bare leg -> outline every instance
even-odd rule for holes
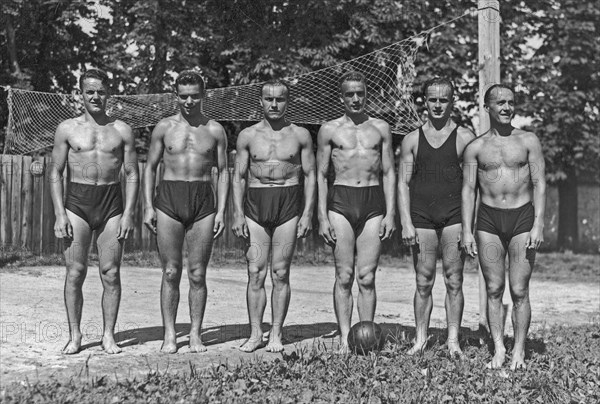
[[[271,238],[264,228],[246,216],[250,237],[246,253],[248,269],[247,303],[251,334],[250,336],[239,349],[245,352],[252,352],[262,346],[262,330],[261,326],[266,304],[266,293],[264,288],[268,267],[269,260],[271,253]]]
[[[512,318],[515,342],[510,366],[512,370],[519,368],[525,368],[525,344],[531,317],[531,309],[529,297],[529,284],[535,260],[535,250],[524,248],[529,233],[522,233],[512,238],[509,248],[509,283],[510,291],[513,303]]]
[[[505,358],[506,351],[503,340],[504,336],[504,320],[502,299],[505,287],[505,260],[506,252],[498,236],[494,234],[488,233],[481,231],[477,231],[477,237],[478,253],[482,270],[486,283],[489,327],[493,339],[495,351],[492,361],[486,366],[492,369],[499,368],[503,365]]]
[[[82,288],[87,272],[87,263],[89,246],[91,241],[92,233],[86,222],[78,216],[67,210],[67,215],[73,227],[74,240],[69,240],[65,239],[65,248],[64,253],[66,264],[66,273],[64,289],[64,297],[69,327],[70,338],[62,352],[65,354],[74,354],[80,352],[82,336],[80,326],[82,314],[83,302],[83,297]]]
[[[355,241],[353,229],[345,217],[335,212],[329,211],[329,219],[337,237],[337,242],[333,249],[336,271],[336,277],[333,294],[334,302],[334,307],[340,331],[340,345],[338,353],[344,354],[349,352],[348,341],[348,336],[350,331],[353,306],[352,286],[354,281],[355,247]]]
[[[191,352],[204,352],[208,349],[203,345],[201,337],[201,328],[206,305],[207,296],[206,273],[208,264],[212,250],[213,240],[214,214],[212,214],[193,224],[187,231],[185,238],[188,249],[188,264],[189,292],[188,297],[191,322],[190,337],[189,343]]]
[[[356,262],[356,275],[359,292],[357,300],[357,307],[360,321],[373,321],[375,314],[377,300],[376,296],[375,279],[375,275],[380,255],[381,247],[381,241],[379,237],[379,232],[382,216],[378,216],[368,220],[365,224],[363,230],[357,238],[356,243],[356,249],[357,253]]]
[[[182,273],[182,251],[185,233],[183,224],[173,219],[161,211],[157,209],[157,243],[162,265],[163,272],[161,284],[161,309],[164,331],[163,343],[160,350],[165,353],[177,353],[176,334],[175,324],[180,295],[179,286]]]
[[[433,305],[432,290],[435,281],[436,271],[437,252],[439,241],[436,231],[432,229],[426,229],[418,228],[417,232],[420,244],[418,249],[413,246],[413,259],[416,275],[416,289],[414,297],[414,311],[416,326],[416,334],[414,346],[406,353],[410,356],[422,351],[425,347],[428,339],[428,329],[430,321],[430,317]]]
[[[446,289],[445,307],[447,319],[448,335],[447,343],[450,354],[462,354],[459,343],[459,332],[462,319],[464,304],[464,297],[462,288],[463,280],[463,273],[464,261],[458,245],[458,240],[461,230],[461,224],[455,224],[447,227],[443,229],[441,238],[442,250],[442,259]]]
[[[293,257],[295,248],[298,217],[296,217],[276,228],[273,234],[272,249],[271,275],[273,286],[271,303],[272,307],[272,327],[269,335],[269,339],[266,349],[269,352],[280,352],[284,350],[282,340],[283,336],[282,329],[289,305],[291,296],[290,281],[290,267]]]
[[[104,327],[102,341],[102,347],[107,353],[112,354],[121,352],[121,348],[117,344],[115,340],[114,333],[120,303],[121,293],[120,268],[123,248],[122,243],[117,238],[118,231],[121,214],[109,219],[107,223],[98,231],[97,245],[99,254],[99,269],[103,287],[102,304]]]

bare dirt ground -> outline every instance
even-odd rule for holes
[[[209,351],[202,354],[191,354],[188,347],[189,317],[187,301],[187,279],[183,276],[177,328],[179,353],[171,355],[159,353],[162,335],[159,295],[161,273],[159,269],[124,267],[122,273],[123,292],[117,328],[117,339],[124,351],[117,355],[105,354],[99,344],[102,327],[100,304],[101,287],[96,268],[90,267],[84,289],[84,306],[82,328],[84,335],[82,351],[78,355],[66,356],[60,353],[69,336],[63,301],[64,267],[24,267],[10,270],[0,269],[0,384],[42,380],[53,377],[65,380],[72,377],[107,377],[119,379],[142,376],[151,371],[178,372],[189,370],[191,366],[202,368],[226,362],[233,363],[258,357],[267,360],[281,357],[261,349],[249,355],[238,350],[248,332],[245,297],[246,275],[245,270],[226,268],[210,268],[208,275],[208,300],[203,329],[203,339]],[[334,349],[338,340],[331,337],[336,329],[332,300],[334,273],[333,266],[292,268],[292,299],[285,327],[286,351],[290,352],[300,346]],[[532,330],[555,324],[575,325],[600,322],[600,287],[595,282],[581,283],[568,283],[538,280],[534,274],[531,284]],[[412,303],[415,287],[413,270],[407,264],[400,268],[382,267],[377,272],[378,305],[375,321],[390,333],[415,332]],[[476,273],[465,273],[464,289],[465,307],[463,322],[464,332],[478,328],[478,278]],[[443,280],[438,270],[431,324],[432,328],[445,329]],[[264,322],[270,322],[270,308],[268,304]],[[509,315],[506,333],[512,334]],[[509,303],[508,291],[504,300]],[[267,294],[271,283],[267,280]],[[358,321],[355,308],[354,321]]]

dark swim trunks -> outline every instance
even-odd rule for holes
[[[438,149],[432,147],[427,140],[422,129],[419,129],[419,142],[417,154],[415,161],[415,169],[409,185],[410,193],[411,219],[414,227],[419,228],[440,230],[448,226],[461,223],[461,192],[463,175],[456,149],[458,125]]]
[[[358,236],[362,231],[367,221],[372,218],[386,214],[385,199],[384,194],[380,186],[358,187],[339,185],[334,185],[332,190],[329,195],[328,210],[338,213],[345,217],[353,228],[355,236]]]
[[[477,231],[481,231],[497,235],[500,239],[506,250],[513,236],[523,233],[528,232],[532,229],[534,223],[535,213],[533,203],[529,202],[521,207],[510,209],[506,209],[491,207],[482,203],[480,205],[477,218]]]
[[[182,223],[186,228],[198,221],[216,212],[215,197],[211,182],[205,181],[166,181],[164,180],[159,183],[154,201],[154,207],[167,215],[173,219]]]
[[[297,216],[301,213],[303,202],[303,189],[299,184],[293,186],[263,187],[250,187],[247,191],[244,207],[245,215],[271,233],[279,226]]]
[[[68,190],[65,202],[65,208],[85,220],[91,229],[95,230],[105,225],[108,220],[123,213],[123,202],[120,184],[98,185],[86,184],[71,182],[68,186]]]

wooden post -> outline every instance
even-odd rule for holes
[[[478,0],[478,45],[479,89],[479,136],[489,130],[490,124],[488,115],[484,108],[484,95],[486,90],[492,85],[500,82],[500,38],[499,29],[500,23],[499,0]],[[479,270],[479,304],[480,302],[479,325],[487,327],[487,296],[485,282],[481,270]]]

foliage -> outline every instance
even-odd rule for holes
[[[483,369],[491,357],[487,345],[480,346],[479,339],[472,335],[463,341],[464,359],[448,358],[446,349],[437,342],[421,356],[410,357],[405,354],[410,344],[404,333],[392,330],[383,352],[365,357],[335,355],[323,348],[310,350],[298,349],[271,362],[258,359],[238,364],[221,363],[203,371],[190,362],[190,372],[175,374],[151,372],[144,378],[116,382],[104,377],[88,380],[77,379],[15,384],[3,390],[1,396],[3,402],[109,402],[113,403],[134,402],[273,402],[283,403],[304,402],[359,402],[380,403],[385,402],[464,403],[511,402],[517,403],[548,402],[596,403],[600,398],[600,327],[596,324],[576,327],[552,327],[531,334],[527,343],[529,355],[527,369],[514,372],[504,369],[492,371]],[[514,342],[509,338],[508,347]]]

